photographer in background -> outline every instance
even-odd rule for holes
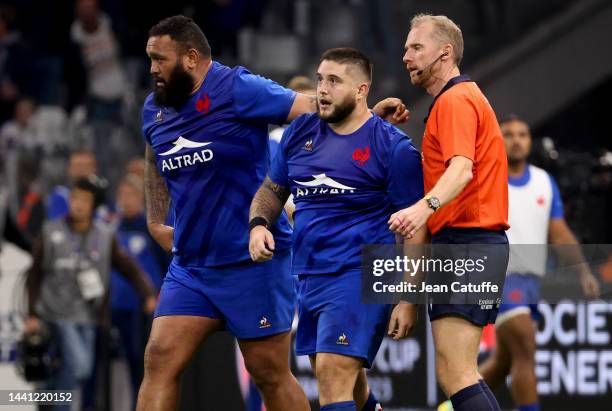
[[[129,279],[145,300],[144,310],[150,314],[155,308],[154,292],[149,279],[126,254],[120,247],[114,233],[106,226],[96,223],[93,218],[96,207],[102,203],[104,195],[97,176],[76,180],[70,191],[68,217],[44,222],[41,236],[34,245],[33,262],[27,273],[26,288],[28,299],[29,316],[25,325],[25,334],[38,333],[42,327],[41,321],[48,325],[52,333],[53,342],[58,348],[61,364],[47,381],[46,389],[73,390],[91,375],[94,361],[96,326],[109,324],[108,311],[109,287],[111,268],[115,269]],[[55,410],[69,410],[69,405],[51,407]]]

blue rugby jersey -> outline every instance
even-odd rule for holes
[[[372,116],[360,129],[349,135],[339,135],[315,114],[307,114],[295,119],[285,132],[269,173],[271,181],[291,189],[296,207],[294,218],[293,249],[293,274],[330,274],[361,268],[361,246],[367,244],[395,243],[394,234],[389,231],[387,223],[389,217],[393,212],[411,205],[423,197],[423,177],[420,154],[403,132],[376,116]]]
[[[144,136],[157,155],[157,167],[167,184],[173,205],[174,237],[173,251],[175,263],[184,266],[221,266],[249,259],[248,244],[248,214],[251,200],[268,171],[268,123],[285,123],[296,94],[292,91],[284,88],[272,81],[251,73],[243,67],[232,68],[213,62],[200,88],[179,111],[154,104],[153,93],[146,98],[142,114]],[[285,215],[273,227],[277,250],[291,248],[291,230]]]

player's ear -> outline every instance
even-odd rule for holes
[[[185,65],[188,69],[194,69],[197,65],[199,58],[200,58],[199,53],[196,49],[192,48],[191,48],[185,53],[184,57],[184,61]]]
[[[369,89],[370,87],[369,83],[364,82],[360,84],[359,85],[357,93],[357,96],[364,99],[364,101],[367,97],[369,93]]]
[[[441,60],[446,60],[450,58],[451,52],[453,48],[454,47],[450,44],[445,44],[442,50],[442,53]]]

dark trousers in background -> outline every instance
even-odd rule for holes
[[[113,350],[113,357],[119,356],[123,356],[127,363],[129,369],[132,394],[134,402],[137,397],[139,387],[143,377],[144,369],[144,351],[146,343],[150,330],[150,320],[139,309],[133,310],[124,310],[112,310],[112,322],[113,328],[117,330],[119,337],[114,345],[116,349]]]

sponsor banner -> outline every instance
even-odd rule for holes
[[[566,410],[587,409],[607,409],[612,393],[612,300],[587,303],[578,303],[567,301],[556,304],[540,303],[539,308],[541,319],[536,337],[537,351],[535,360],[539,394],[544,409]]]
[[[543,409],[563,411],[582,409],[607,409],[612,393],[612,300],[586,303],[569,301],[553,304],[543,302],[539,304],[541,316],[537,333],[536,374],[538,381],[538,392]],[[430,323],[422,306],[419,322],[409,338],[398,341],[385,337],[373,366],[368,372],[369,383],[386,411],[433,409],[446,398],[438,386],[435,375],[435,357]],[[318,410],[318,395],[316,379],[312,373],[308,357],[297,357],[292,353],[291,358],[292,370],[308,396],[313,410]],[[495,349],[494,327],[489,327],[484,334],[482,346],[483,358]],[[503,409],[514,408],[507,384],[495,393]]]

